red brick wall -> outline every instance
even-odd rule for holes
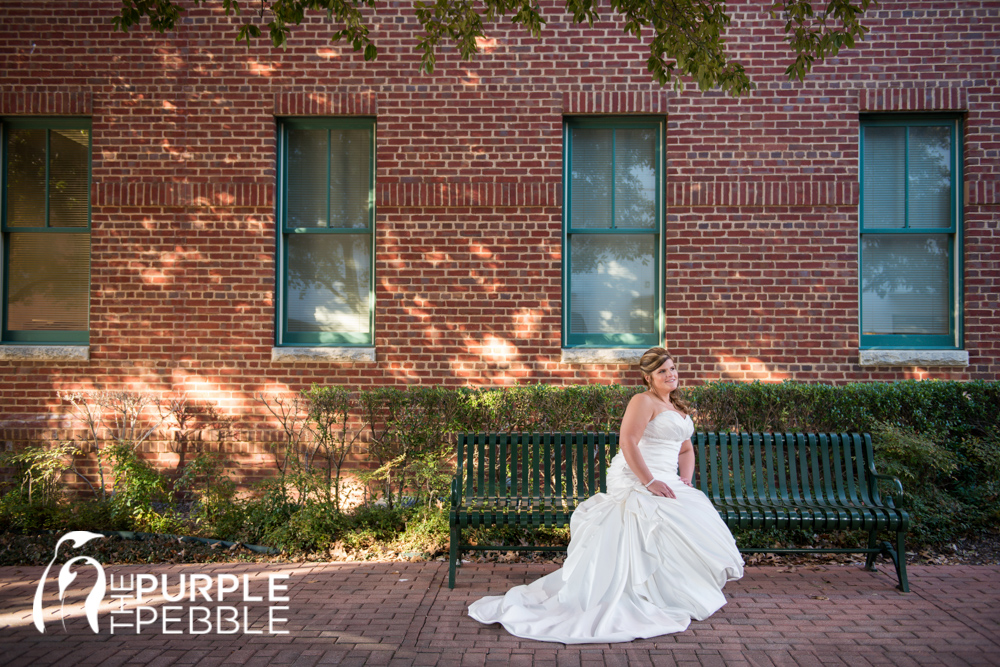
[[[329,24],[318,16],[293,31],[287,50],[233,43],[234,23],[216,7],[190,10],[178,30],[164,37],[142,29],[123,36],[110,31],[115,0],[0,3],[0,116],[82,114],[93,122],[93,210],[90,362],[0,362],[0,422],[22,424],[12,440],[66,412],[59,390],[126,388],[211,402],[245,425],[265,418],[254,392],[294,392],[315,383],[491,385],[516,383],[638,382],[634,370],[612,365],[573,366],[560,362],[562,118],[574,114],[652,114],[666,117],[666,343],[680,357],[685,380],[748,379],[841,382],[914,378],[995,379],[1000,371],[1000,245],[997,228],[1000,187],[1000,84],[996,62],[1000,41],[1000,10],[995,2],[889,2],[870,13],[870,38],[822,65],[802,84],[783,79],[788,56],[780,41],[781,22],[757,11],[760,2],[737,3],[730,39],[759,88],[741,101],[712,92],[660,90],[644,69],[643,47],[611,21],[574,28],[551,0],[543,3],[551,19],[540,40],[504,25],[489,28],[491,46],[473,63],[460,62],[451,49],[440,55],[435,75],[420,75],[409,2],[382,7],[372,24],[380,59],[368,64],[348,47],[328,43]],[[964,307],[969,368],[866,368],[858,365],[858,114],[909,110],[965,112]],[[275,117],[302,115],[360,115],[377,117],[376,363],[272,363],[275,301]]]

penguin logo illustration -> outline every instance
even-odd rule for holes
[[[74,563],[80,562],[93,566],[97,573],[97,581],[87,596],[84,607],[86,619],[94,633],[99,633],[98,618],[98,609],[106,590],[106,577],[103,568],[99,562],[88,556],[77,556],[66,562],[59,571],[58,580],[59,599],[64,607],[66,590],[78,574],[72,570]],[[69,540],[74,548],[79,548],[95,538],[103,538],[103,535],[84,531],[72,531],[60,538],[56,545],[53,558],[46,568],[40,580],[34,597],[33,612],[34,625],[41,633],[45,632],[43,612],[43,598],[44,588],[50,570],[57,559],[60,546]],[[61,619],[65,630],[65,616]]]

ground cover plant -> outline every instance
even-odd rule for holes
[[[77,441],[19,448],[0,453],[0,465],[12,472],[0,500],[0,564],[33,564],[45,555],[57,535],[69,530],[126,531],[224,540],[214,545],[179,541],[176,537],[135,539],[109,538],[92,555],[103,562],[195,561],[213,559],[434,559],[447,553],[449,488],[453,472],[454,434],[461,431],[560,430],[615,430],[636,387],[530,385],[497,389],[382,388],[352,393],[343,387],[314,387],[298,396],[258,396],[279,427],[271,447],[276,475],[252,488],[238,490],[221,442],[198,442],[192,434],[207,423],[224,435],[232,425],[211,407],[129,393],[77,394],[67,397],[87,435]],[[878,471],[899,477],[907,494],[895,500],[907,508],[913,520],[907,546],[916,554],[948,554],[972,544],[994,544],[1000,527],[1000,383],[912,382],[885,384],[817,385],[794,383],[710,383],[686,389],[698,430],[870,432],[874,439]],[[844,546],[860,543],[861,534],[780,534],[746,530],[735,534],[742,547],[774,545],[778,541]],[[141,446],[167,424],[186,453],[175,471],[158,470],[141,456]],[[467,535],[472,542],[566,545],[567,530],[492,529]],[[502,551],[489,559],[561,559],[557,552],[528,555]],[[65,482],[83,478],[89,493],[69,497]],[[368,468],[346,470],[351,452],[368,456]],[[270,546],[271,555],[250,551],[242,545]],[[96,459],[100,465],[86,472],[79,462]]]

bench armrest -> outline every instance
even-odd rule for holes
[[[894,492],[897,499],[901,502],[905,499],[905,494],[901,482],[897,477],[889,475],[874,473],[869,473],[872,480],[871,484],[873,497],[877,499],[879,496],[877,482],[881,480],[895,484]],[[894,505],[892,496],[888,496],[886,500],[887,504],[892,508]]]
[[[457,508],[459,504],[460,494],[460,479],[457,475],[452,481],[451,488],[451,508]]]

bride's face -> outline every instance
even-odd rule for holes
[[[665,396],[676,389],[678,385],[678,375],[673,359],[668,359],[648,377],[650,388],[660,396]]]

